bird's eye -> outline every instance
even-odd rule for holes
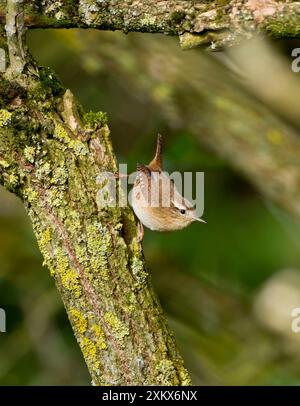
[[[186,210],[184,209],[180,209],[180,213],[183,214],[187,213],[186,212]]]

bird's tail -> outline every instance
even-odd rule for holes
[[[160,171],[163,169],[162,154],[162,135],[160,134],[158,134],[157,139],[157,143],[155,156],[148,166],[151,170],[156,171]]]

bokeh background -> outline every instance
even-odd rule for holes
[[[157,131],[164,135],[165,164],[167,171],[205,171],[205,219],[208,225],[194,224],[178,233],[162,234],[146,230],[144,242],[145,257],[159,296],[195,384],[218,385],[300,385],[300,335],[291,331],[291,309],[300,306],[300,226],[271,202],[266,202],[246,180],[224,160],[205,149],[180,116],[178,109],[189,107],[174,102],[174,87],[179,100],[183,76],[188,78],[193,70],[202,77],[204,85],[193,105],[194,113],[207,119],[205,107],[207,95],[215,93],[225,84],[230,89],[252,94],[258,104],[264,104],[276,114],[295,126],[295,96],[290,89],[281,89],[284,104],[271,94],[269,85],[261,86],[262,81],[288,83],[291,77],[289,52],[298,43],[290,42],[268,44],[269,59],[265,60],[248,45],[234,55],[228,53],[209,55],[202,50],[182,52],[176,39],[154,34],[130,34],[77,30],[35,30],[28,33],[29,48],[41,65],[53,68],[66,87],[70,88],[86,110],[102,110],[108,113],[112,139],[119,163],[127,163],[133,172],[137,162],[148,162],[152,157]],[[73,335],[62,304],[48,271],[42,264],[42,260],[28,219],[21,203],[5,190],[0,189],[0,306],[7,311],[7,332],[0,334],[0,385],[90,385],[89,375]],[[167,64],[172,71],[172,63],[176,58],[182,60],[182,69],[177,82],[177,72],[172,72],[172,85],[161,78],[161,66]],[[273,74],[282,76],[274,78],[270,72],[271,67],[281,65]],[[300,73],[292,78],[300,86]],[[189,58],[189,53],[194,54],[192,67]],[[211,114],[210,122],[219,119]],[[259,78],[253,66],[259,67]]]

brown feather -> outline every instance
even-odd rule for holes
[[[159,171],[159,172],[163,170],[162,153],[162,136],[159,134],[158,133],[157,140],[156,152],[155,156],[148,166],[152,171]]]

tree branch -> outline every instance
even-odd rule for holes
[[[95,385],[189,385],[190,380],[156,296],[153,291],[137,235],[135,220],[130,208],[110,207],[99,204],[99,195],[106,199],[114,198],[105,187],[108,177],[107,172],[116,172],[116,164],[104,113],[83,113],[70,91],[65,91],[53,73],[49,70],[26,64],[27,56],[23,55],[21,46],[22,36],[17,15],[22,12],[22,2],[8,0],[8,22],[7,35],[11,69],[0,75],[0,183],[21,198],[31,219],[38,244],[63,300],[70,321]],[[4,34],[0,32],[1,42],[5,41]]]
[[[100,1],[83,0],[79,1],[67,0],[63,2],[46,0],[42,2],[38,0],[31,0],[26,6],[25,19],[27,27],[38,28],[65,28],[76,27],[114,30],[165,33],[171,35],[179,35],[182,47],[188,48],[200,45],[210,46],[213,50],[226,45],[231,45],[243,38],[249,38],[254,32],[263,31],[276,38],[300,37],[300,2],[289,0],[285,1],[267,0],[218,0],[209,2],[205,1],[177,0],[134,0],[125,0],[121,2],[117,0],[106,0]],[[5,1],[0,0],[0,18],[4,19]]]

